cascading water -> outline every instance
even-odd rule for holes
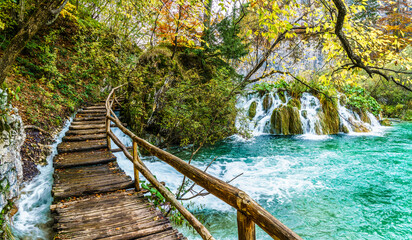
[[[72,118],[66,122],[64,127],[58,135],[55,141],[52,145],[52,153],[47,158],[47,165],[43,166],[38,166],[39,174],[30,182],[23,187],[20,198],[17,202],[18,210],[17,214],[13,218],[13,232],[18,238],[31,240],[34,239],[51,239],[51,231],[50,224],[52,220],[50,214],[50,206],[53,200],[51,195],[51,191],[53,180],[53,174],[54,170],[53,165],[53,159],[57,152],[57,146],[62,140],[71,123]]]
[[[321,129],[320,120],[318,114],[318,113],[321,109],[321,105],[319,99],[308,93],[303,93],[301,98],[300,99],[301,103],[300,118],[302,125],[304,135],[305,134],[317,134],[316,131],[316,126],[320,131]]]
[[[237,108],[241,110],[241,114],[237,117],[236,125],[238,129],[246,129],[254,136],[258,136],[264,134],[274,133],[273,126],[273,122],[272,115],[275,109],[279,109],[283,106],[287,106],[289,102],[292,98],[288,95],[286,91],[282,91],[283,101],[281,100],[278,92],[272,92],[265,94],[261,94],[257,92],[245,95],[239,98],[237,104]],[[314,135],[320,135],[324,134],[321,121],[320,114],[323,110],[319,99],[309,93],[304,92],[299,100],[301,106],[299,108],[299,121],[302,127],[302,134],[310,137]],[[370,122],[363,122],[358,113],[347,108],[338,101],[339,128],[340,132],[350,133],[361,132],[367,132],[376,130],[380,126],[379,122],[374,115],[368,112],[365,113]],[[286,117],[291,118],[291,114]],[[297,119],[289,119],[293,121]]]

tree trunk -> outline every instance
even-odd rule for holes
[[[204,25],[203,41],[205,41],[200,44],[204,47],[210,40],[210,34],[211,20],[213,0],[206,0],[206,4],[205,8],[204,17],[203,21]]]
[[[11,41],[0,60],[0,84],[3,83],[8,73],[12,67],[16,58],[26,45],[29,40],[36,34],[39,29],[43,26],[50,20],[54,18],[57,13],[54,11],[61,6],[62,0],[54,0],[50,1],[44,0],[39,5],[37,10],[28,20],[21,28]]]

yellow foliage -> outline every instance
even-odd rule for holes
[[[77,17],[73,14],[76,10],[76,6],[72,5],[74,4],[68,3],[67,3],[63,10],[61,12],[61,16],[64,18],[68,18],[72,20],[77,20]]]

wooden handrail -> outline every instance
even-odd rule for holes
[[[209,192],[234,208],[238,210],[238,225],[239,239],[251,240],[255,238],[254,222],[274,239],[302,239],[298,235],[282,223],[256,202],[243,191],[193,166],[187,163],[181,159],[157,147],[138,137],[124,126],[111,109],[110,100],[114,92],[124,85],[112,89],[106,101],[106,106],[107,112],[106,117],[110,123],[112,120],[118,128],[125,134],[129,136],[135,143],[174,168],[179,172]],[[151,172],[141,163],[134,161],[132,156],[124,149],[125,155],[126,153],[131,157],[128,157],[134,164],[137,169],[147,178],[145,173],[140,170]],[[108,136],[121,148],[119,141],[109,129]],[[164,194],[170,193],[175,200],[174,195],[168,191]],[[168,198],[158,189],[166,199]],[[156,184],[152,184],[157,187]]]

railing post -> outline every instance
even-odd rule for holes
[[[255,223],[249,218],[245,215],[239,211],[237,211],[237,215],[238,233],[238,239],[241,240],[254,240],[256,239],[255,228]]]
[[[134,175],[135,183],[134,183],[136,191],[140,191],[139,178],[139,172],[136,167],[135,165],[134,167]],[[133,158],[134,162],[140,162],[140,160],[137,149],[137,142],[133,140]]]

